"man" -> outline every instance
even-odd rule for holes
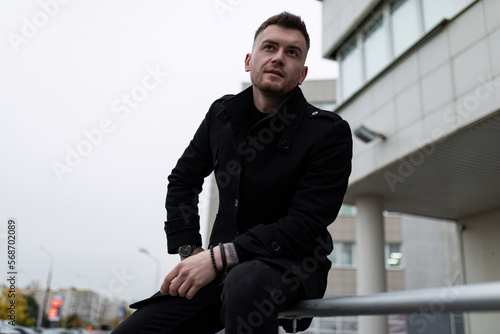
[[[157,295],[131,306],[139,309],[116,328],[113,333],[214,333],[225,327],[226,333],[278,333],[278,314],[298,300],[322,297],[325,291],[330,263],[327,257],[334,247],[326,227],[335,220],[342,202],[351,168],[352,138],[348,124],[334,113],[320,110],[307,103],[298,87],[307,76],[305,63],[310,41],[306,28],[300,17],[284,12],[265,21],[256,32],[252,52],[246,55],[245,70],[250,73],[252,86],[235,96],[226,96],[214,102],[190,143],[170,175],[166,201],[167,217],[165,224],[169,254],[179,253],[182,261],[168,273]],[[209,249],[203,250],[199,231],[198,198],[204,179],[214,170],[219,192],[220,204],[211,234]],[[306,321],[301,329],[306,329],[311,321]]]

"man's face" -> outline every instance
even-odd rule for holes
[[[262,31],[255,40],[252,54],[247,54],[245,61],[245,70],[250,73],[252,83],[256,89],[264,95],[270,97],[284,97],[299,84],[301,84],[307,75],[307,67],[304,66],[307,54],[307,48],[305,39],[300,31],[291,29],[286,29],[276,25],[271,25]]]

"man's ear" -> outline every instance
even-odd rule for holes
[[[301,76],[299,83],[299,85],[301,85],[305,79],[307,75],[308,71],[308,67],[306,66],[305,65],[302,71]]]
[[[248,72],[250,71],[250,63],[252,55],[251,53],[247,53],[245,59],[245,71]]]

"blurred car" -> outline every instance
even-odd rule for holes
[[[18,333],[25,334],[38,334],[38,332],[31,328],[17,325],[16,326],[12,328],[18,332]]]
[[[18,334],[21,332],[16,331],[14,326],[8,324],[8,321],[4,320],[5,321],[0,321],[0,334]]]
[[[48,328],[50,329],[45,329],[40,333],[43,334],[75,334],[76,332],[70,329],[62,328]]]

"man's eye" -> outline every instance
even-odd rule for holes
[[[275,48],[271,45],[266,45],[264,48],[267,50],[271,50]]]
[[[294,50],[290,50],[288,53],[293,56],[297,56],[297,52]]]

